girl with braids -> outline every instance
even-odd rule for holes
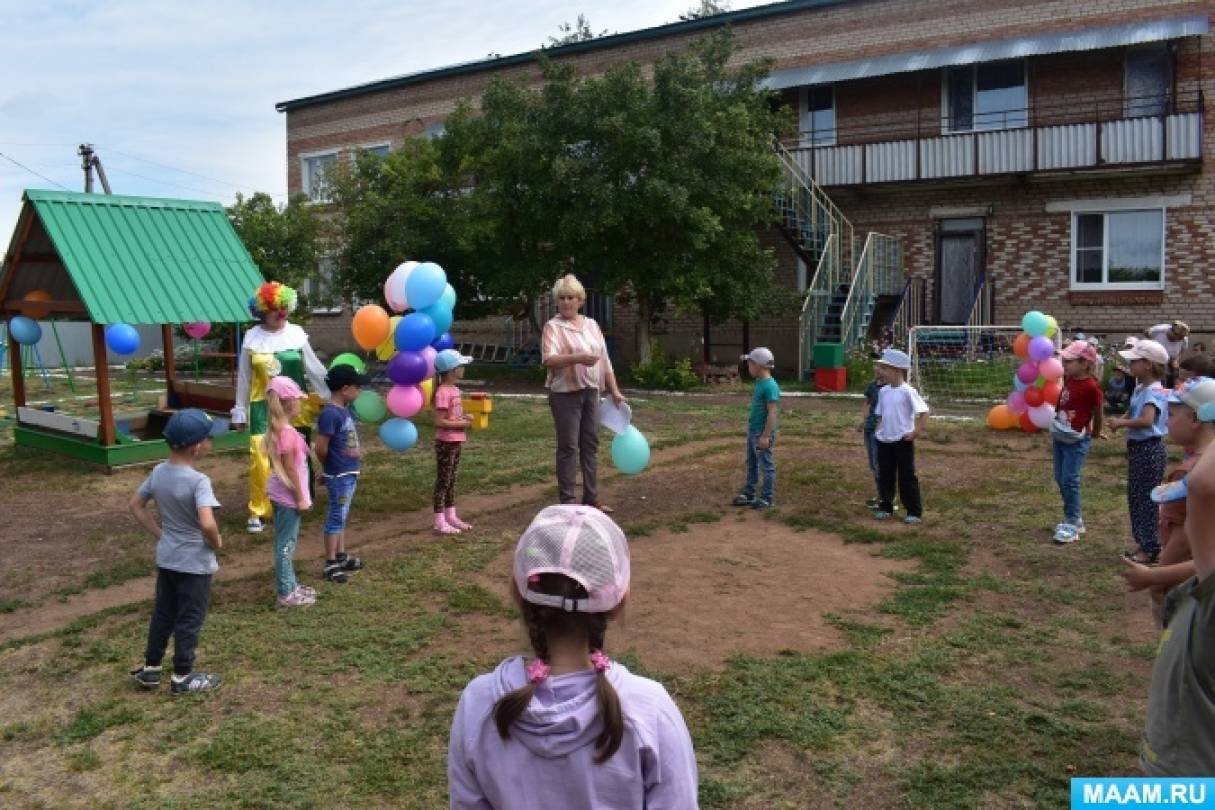
[[[292,424],[299,412],[306,395],[290,377],[276,375],[266,385],[266,401],[268,409],[268,423],[263,438],[263,449],[272,471],[267,486],[267,493],[273,509],[275,537],[275,552],[274,565],[278,606],[282,608],[306,607],[316,601],[316,590],[297,582],[294,567],[294,559],[298,538],[301,513],[311,509],[307,460],[310,453],[303,436]]]
[[[514,596],[529,636],[533,657],[509,657],[492,672],[474,679],[461,695],[451,730],[448,769],[451,808],[456,809],[614,808],[680,809],[697,807],[697,769],[690,736],[678,708],[660,683],[632,674],[604,652],[607,624],[621,612],[631,579],[628,544],[618,525],[594,507],[569,504],[544,508],[519,539],[514,558]]]

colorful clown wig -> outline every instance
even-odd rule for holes
[[[277,281],[265,283],[258,288],[248,302],[249,311],[254,318],[262,320],[267,312],[285,310],[290,313],[295,310],[297,303],[297,294],[295,290]]]

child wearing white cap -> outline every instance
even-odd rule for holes
[[[776,468],[773,453],[777,429],[777,407],[781,392],[772,374],[775,355],[766,347],[757,347],[741,358],[747,365],[749,374],[756,380],[749,413],[746,449],[746,480],[743,489],[733,502],[735,506],[748,506],[755,509],[765,509],[773,505]]]
[[[880,420],[875,434],[878,444],[879,486],[879,504],[874,516],[877,520],[888,520],[892,515],[896,482],[899,498],[908,512],[903,522],[913,525],[922,522],[922,500],[915,466],[914,441],[921,435],[927,424],[929,408],[916,389],[907,383],[906,377],[911,365],[909,355],[895,349],[886,349],[875,365],[875,373],[885,385],[880,391],[875,412]]]
[[[451,725],[448,764],[451,809],[534,810],[538,808],[697,808],[697,767],[690,735],[678,707],[660,683],[634,674],[605,654],[607,626],[621,611],[630,587],[630,553],[625,535],[611,519],[593,506],[567,504],[543,508],[518,540],[513,563],[513,593],[532,648],[530,657],[514,656],[503,661],[494,672],[475,678],[462,693]]]

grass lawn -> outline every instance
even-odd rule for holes
[[[927,521],[921,528],[876,524],[861,506],[872,487],[856,425],[859,402],[789,401],[777,447],[778,507],[736,537],[740,551],[765,528],[823,533],[898,565],[878,602],[844,609],[825,597],[817,610],[837,633],[829,648],[806,649],[772,640],[772,655],[731,655],[669,670],[631,649],[608,651],[667,686],[688,719],[699,759],[702,807],[715,808],[1065,806],[1071,775],[1133,775],[1155,640],[1146,600],[1123,594],[1116,556],[1126,536],[1121,454],[1112,442],[1095,448],[1085,476],[1086,538],[1060,549],[1049,540],[1059,509],[1044,438],[988,432],[980,423],[936,422],[918,452]],[[471,434],[458,489],[494,500],[467,537],[435,539],[425,525],[433,473],[428,421],[417,450],[392,455],[367,431],[367,468],[356,498],[350,547],[374,540],[367,569],[346,586],[318,584],[314,565],[300,563],[302,577],[322,590],[316,606],[281,613],[272,608],[269,539],[242,535],[243,458],[230,454],[205,461],[221,499],[227,549],[220,566],[264,555],[265,567],[217,582],[199,650],[199,667],[226,677],[215,695],[177,699],[138,691],[125,674],[141,660],[151,594],[86,615],[48,632],[0,643],[0,807],[445,807],[447,730],[461,688],[517,646],[503,565],[520,529],[552,496],[552,423],[543,400],[500,399],[488,431]],[[122,510],[142,471],[110,475],[0,446],[0,507],[16,521],[0,531],[0,614],[8,620],[130,585],[152,569],[152,546]],[[744,398],[731,405],[670,397],[634,403],[635,419],[655,449],[651,469],[636,479],[608,477],[602,486],[633,543],[694,542],[698,533],[738,516],[727,504],[739,482]],[[771,592],[803,595],[801,582],[773,569],[764,574]],[[306,517],[300,546],[319,543],[319,514]],[[741,628],[725,613],[723,629],[760,635],[770,632],[763,621]],[[628,628],[634,637],[647,629],[640,616]],[[715,639],[688,636],[687,645],[707,645]],[[606,439],[599,468],[610,468]]]

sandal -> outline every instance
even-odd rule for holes
[[[1123,552],[1122,557],[1128,561],[1148,566],[1155,566],[1159,553],[1150,554],[1138,548]]]

